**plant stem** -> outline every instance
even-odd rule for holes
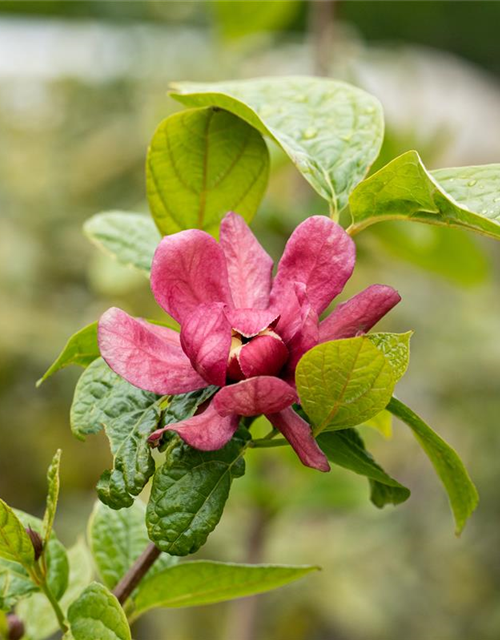
[[[115,588],[113,592],[122,606],[148,571],[161,554],[161,552],[155,544],[150,543],[128,571],[123,577]]]
[[[257,448],[268,448],[275,447],[284,446],[288,444],[287,440],[283,438],[277,440],[273,440],[265,438],[261,438],[263,439],[259,439],[251,441],[251,446]]]
[[[68,628],[65,616],[57,600],[52,593],[45,580],[39,584],[42,591],[45,595],[49,601],[53,609],[58,621],[60,629],[62,630],[63,634],[67,632]]]

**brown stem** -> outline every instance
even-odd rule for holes
[[[334,32],[335,10],[336,0],[316,0],[310,3],[310,29],[312,38],[314,73],[320,76],[327,76],[330,70]]]
[[[115,588],[113,592],[121,605],[123,605],[148,571],[161,554],[161,552],[155,544],[150,543],[128,571],[123,577]]]

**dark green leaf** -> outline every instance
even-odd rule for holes
[[[49,368],[37,383],[38,386],[49,377],[59,370],[73,364],[86,367],[96,359],[98,358],[100,354],[97,339],[97,321],[80,330],[71,337],[54,363]]]
[[[160,607],[187,607],[211,604],[266,592],[294,581],[315,570],[319,567],[309,566],[250,565],[204,561],[196,561],[183,563],[167,569],[144,581],[139,590],[137,597],[134,618],[153,608]]]
[[[70,607],[68,611],[68,620],[70,624],[70,630],[75,640],[131,640],[130,629],[124,612],[117,599],[105,586],[94,582],[87,587],[80,596]]]
[[[147,509],[147,526],[150,539],[162,550],[172,555],[182,556],[194,553],[202,546],[221,518],[233,478],[243,475],[245,467],[243,457],[246,446],[245,440],[235,436],[222,450],[211,452],[198,451],[180,443],[168,449],[166,461],[156,472],[154,476],[150,499]]]
[[[468,518],[477,506],[478,500],[477,491],[457,453],[416,414],[399,400],[393,397],[386,409],[410,427],[415,437],[426,453],[434,467],[447,492],[455,519],[457,535],[461,533]]]
[[[88,238],[99,248],[125,266],[131,266],[149,275],[153,255],[161,239],[160,235],[151,217],[143,214],[118,211],[111,211],[93,215],[84,225],[84,231]]]
[[[365,175],[380,151],[383,135],[383,115],[381,106],[377,99],[361,90],[348,84],[324,78],[298,77],[277,77],[218,83],[176,83],[172,85],[172,97],[189,106],[216,106],[231,112],[245,120],[265,135],[269,136],[281,146],[304,177],[321,196],[329,201],[332,210],[339,211],[346,205],[349,193]]]
[[[410,491],[388,475],[374,460],[372,456],[366,449],[363,441],[355,429],[346,429],[344,430],[320,434],[317,439],[318,444],[331,462],[350,470],[369,479],[371,488],[371,501],[380,508],[389,503],[396,505],[405,501],[410,495]]]
[[[153,137],[147,159],[147,192],[152,215],[160,231],[167,235],[184,229],[199,228],[216,235],[222,218],[229,210],[235,210],[249,222],[258,208],[268,181],[269,167],[269,155],[266,144],[258,131],[238,117],[226,111],[210,108],[204,108],[185,111],[171,115],[160,124]]]

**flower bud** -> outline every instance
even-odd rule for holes
[[[23,622],[14,614],[7,614],[7,636],[8,640],[21,640],[25,634],[25,630]]]
[[[41,536],[29,526],[25,529],[32,543],[34,549],[35,561],[39,559],[43,551],[43,542]]]

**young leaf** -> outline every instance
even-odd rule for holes
[[[172,97],[189,106],[216,106],[231,112],[242,118],[265,135],[269,136],[282,147],[304,177],[319,194],[329,202],[332,209],[340,211],[346,205],[349,193],[363,178],[380,151],[384,129],[382,108],[377,99],[361,90],[348,84],[324,78],[299,77],[277,77],[218,83],[172,83]]]
[[[389,503],[396,505],[406,501],[410,495],[410,491],[388,475],[374,460],[370,453],[365,449],[364,442],[355,429],[347,429],[343,430],[319,434],[317,441],[319,445],[331,462],[350,470],[369,479],[371,488],[371,501],[380,508]]]
[[[367,334],[367,338],[379,349],[384,353],[392,368],[395,382],[398,382],[406,372],[409,364],[410,350],[409,346],[410,340],[413,334],[413,330],[403,334],[389,333],[377,333]]]
[[[200,228],[216,236],[222,218],[229,210],[235,210],[249,222],[253,217],[260,203],[267,184],[269,172],[269,153],[265,142],[257,130],[235,115],[219,109],[205,108],[185,111],[171,115],[160,124],[153,137],[147,159],[147,193],[152,215],[160,231],[164,234],[171,234],[184,229]]]
[[[318,567],[310,566],[250,565],[204,561],[190,561],[168,568],[143,582],[140,586],[137,596],[134,618],[155,607],[169,607],[173,608],[206,605],[265,592],[280,587],[296,580],[311,572],[318,570]]]
[[[408,151],[391,162],[358,186],[351,195],[349,201],[352,220],[350,231],[354,234],[372,224],[380,221],[398,219],[422,222],[430,224],[458,227],[500,239],[500,164],[471,167],[462,167],[429,172],[423,164],[417,152]]]
[[[457,536],[461,533],[468,518],[477,506],[478,500],[477,491],[457,453],[424,422],[421,418],[399,400],[393,396],[386,409],[412,429],[415,437],[426,453],[435,469],[446,490],[455,519]]]
[[[17,605],[16,613],[24,622],[26,630],[26,635],[29,640],[43,640],[53,635],[58,630],[59,625],[53,609],[44,594],[36,593],[29,598],[24,600]],[[60,601],[61,609],[66,612],[71,603],[76,599],[92,580],[92,559],[84,541],[80,539],[75,545],[68,550],[68,557],[70,570],[68,587]]]
[[[150,539],[162,550],[172,555],[181,556],[188,555],[198,550],[205,542],[220,520],[229,492],[232,480],[243,475],[245,468],[243,457],[246,446],[245,440],[235,436],[223,449],[212,452],[204,452],[193,449],[181,443],[168,450],[166,461],[155,473],[152,486],[150,499],[147,509],[146,521]]]
[[[49,377],[61,369],[73,364],[81,366],[85,368],[100,356],[97,338],[97,321],[80,330],[70,337],[64,348],[58,357],[41,378],[37,382],[38,387]]]
[[[299,363],[296,372],[297,390],[303,407],[313,424],[313,433],[318,434],[325,430],[343,429],[358,425],[376,415],[385,408],[391,396],[395,383],[392,368],[382,351],[375,346],[367,335],[353,338],[332,341],[321,344],[306,353]]]
[[[0,557],[10,561],[17,562],[23,566],[28,568],[32,567],[35,561],[33,545],[21,521],[16,514],[4,501],[0,499]]]
[[[96,503],[89,522],[88,535],[90,548],[101,579],[108,588],[113,589],[119,581],[147,546],[149,542],[145,522],[145,505],[138,499],[129,509],[119,511],[113,510],[99,502]],[[155,563],[154,570],[160,562],[163,567],[169,566],[177,560],[164,553]]]
[[[43,521],[43,539],[45,545],[49,540],[51,535],[56,512],[60,485],[59,472],[61,456],[61,450],[59,449],[56,453],[49,467],[47,475],[48,485],[47,503]]]
[[[97,247],[114,258],[120,263],[126,266],[131,266],[149,275],[153,255],[161,239],[160,235],[151,217],[138,213],[115,211],[110,211],[93,215],[84,225],[84,233]]]
[[[116,597],[103,585],[94,582],[87,587],[80,596],[70,607],[68,611],[68,619],[74,640],[131,640],[130,629],[125,614]]]
[[[392,414],[385,410],[375,416],[364,422],[362,426],[367,426],[376,430],[383,435],[386,439],[390,439],[392,436]]]

